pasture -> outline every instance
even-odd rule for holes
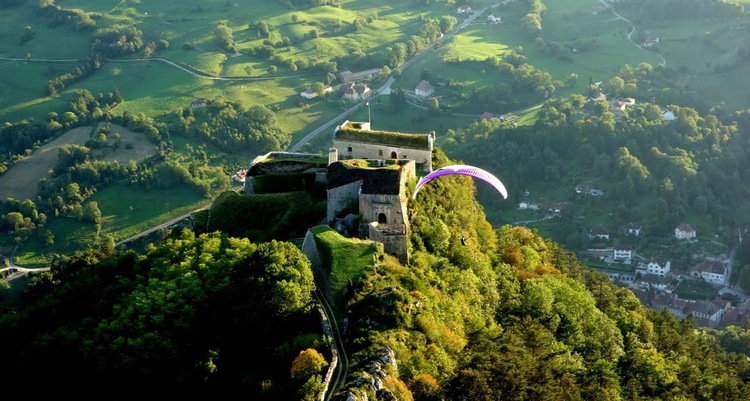
[[[0,176],[0,199],[6,199],[11,198],[17,200],[34,199],[37,192],[37,184],[41,179],[50,177],[49,171],[58,163],[58,151],[63,145],[70,144],[84,145],[91,138],[93,133],[99,133],[98,128],[85,126],[72,129],[43,146]],[[131,160],[140,161],[154,152],[155,145],[148,141],[143,133],[135,133],[117,125],[111,125],[109,138],[119,133],[121,140],[121,146],[115,150],[109,148],[105,151],[94,151],[91,155],[95,158],[110,162],[116,160],[124,165]],[[100,123],[99,128],[104,124]]]

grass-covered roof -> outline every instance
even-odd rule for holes
[[[377,131],[358,129],[348,124],[339,128],[335,134],[335,139],[342,140],[347,140],[370,143],[375,143],[385,145],[391,145],[399,147],[429,150],[429,138],[430,134],[408,134],[386,131]]]

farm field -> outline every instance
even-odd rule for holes
[[[67,144],[74,144],[83,146],[104,123],[100,123],[97,127],[86,126],[75,128],[41,147],[30,156],[11,168],[4,174],[0,176],[0,199],[6,199],[10,198],[21,201],[35,198],[37,191],[36,183],[42,179],[50,176],[49,172],[58,162],[58,152],[61,147]],[[121,146],[116,150],[105,153],[94,151],[94,157],[109,162],[115,160],[124,165],[131,160],[141,161],[154,152],[155,145],[148,141],[143,133],[135,133],[120,126],[113,125],[109,127],[111,135],[119,134],[121,139]]]

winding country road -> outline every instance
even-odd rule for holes
[[[626,38],[637,47],[642,50],[657,55],[661,60],[660,66],[666,67],[666,60],[664,56],[659,53],[650,50],[645,48],[641,45],[635,42],[632,38],[632,36],[637,30],[634,24],[630,21],[617,12],[607,0],[598,0],[602,5],[613,13],[617,19],[625,21],[626,23],[630,25],[630,30]]]

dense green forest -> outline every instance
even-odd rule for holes
[[[750,369],[747,327],[731,327],[725,331],[697,328],[690,318],[679,321],[667,311],[646,310],[630,290],[615,287],[605,275],[586,270],[570,251],[526,228],[506,226],[495,229],[486,221],[483,208],[474,197],[477,188],[468,177],[446,177],[425,188],[419,202],[409,202],[411,262],[406,266],[390,255],[378,253],[371,268],[351,285],[348,297],[335,309],[349,321],[345,334],[350,363],[347,385],[334,396],[339,400],[349,395],[385,400],[567,399],[572,400],[742,400],[748,394]],[[52,388],[60,395],[101,396],[101,388],[109,388],[107,398],[124,400],[149,395],[247,396],[256,399],[314,400],[331,357],[315,310],[313,274],[309,261],[293,244],[283,241],[255,242],[216,231],[198,235],[187,229],[175,229],[162,241],[149,245],[143,252],[107,250],[79,253],[56,260],[50,272],[35,275],[18,304],[4,309],[0,317],[0,342],[7,345],[0,372],[32,396]],[[434,160],[438,167],[452,162],[438,149]],[[41,372],[46,386],[37,386],[39,377],[16,372]],[[468,238],[466,247],[461,245],[460,236]]]

